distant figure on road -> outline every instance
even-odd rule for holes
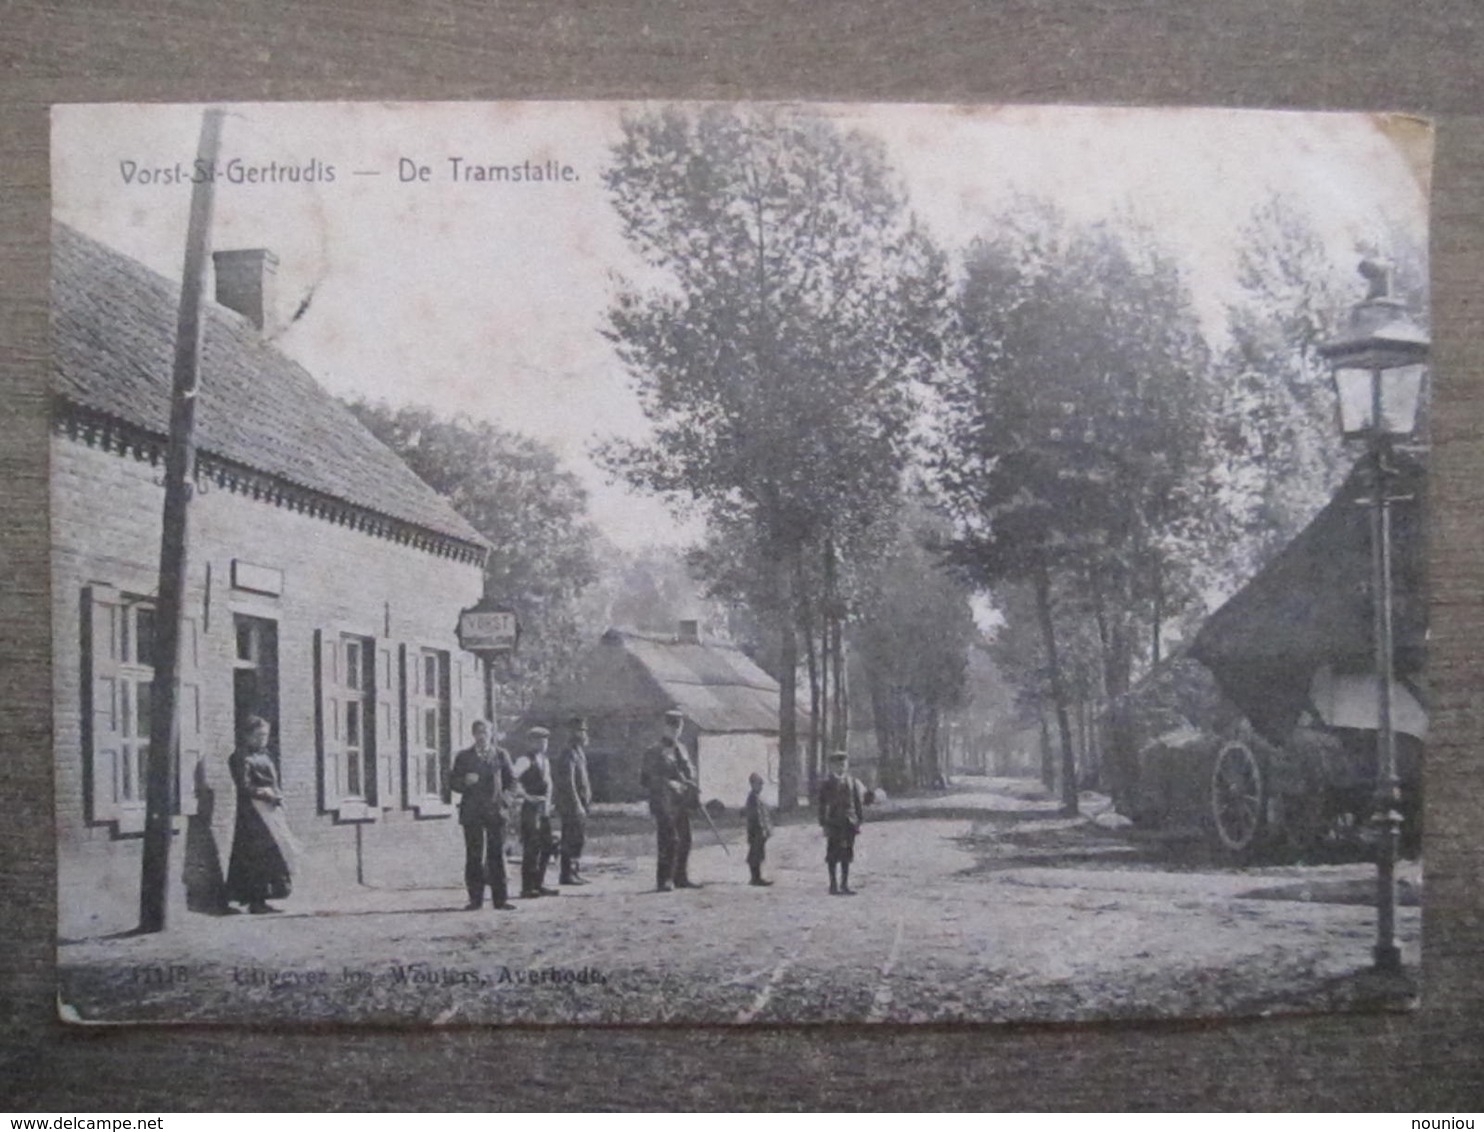
[[[826,862],[829,873],[830,894],[855,895],[848,884],[855,838],[863,822],[864,789],[859,780],[848,774],[848,755],[841,750],[829,756],[829,774],[820,787],[818,803],[818,820],[826,835]]]
[[[648,793],[650,811],[656,822],[657,849],[656,886],[658,891],[667,892],[675,888],[699,888],[688,878],[688,861],[691,845],[690,810],[698,803],[699,791],[695,774],[687,754],[680,742],[684,718],[679,710],[670,710],[664,714],[664,734],[659,743],[645,751],[640,782]]]
[[[581,876],[580,861],[585,843],[586,816],[591,803],[591,790],[586,757],[587,727],[585,717],[575,716],[568,722],[570,736],[566,746],[552,761],[553,783],[553,803],[560,820],[560,866],[559,883],[563,885],[584,885],[589,882]]]
[[[529,898],[560,895],[558,890],[546,887],[545,878],[551,855],[552,831],[550,817],[552,790],[551,770],[546,750],[550,732],[544,727],[529,728],[530,754],[519,760],[514,769],[521,796],[522,880],[522,897]]]
[[[490,889],[492,908],[509,911],[515,907],[509,902],[504,857],[506,822],[504,805],[506,794],[514,788],[514,780],[508,754],[490,741],[490,726],[485,720],[476,720],[472,725],[473,745],[457,752],[450,771],[450,790],[460,795],[459,816],[466,847],[465,878],[468,895],[467,911],[482,907],[485,886]]]
[[[754,886],[770,886],[773,882],[762,877],[762,866],[765,860],[765,847],[772,830],[768,808],[761,796],[764,780],[760,774],[753,772],[749,777],[749,794],[744,804],[748,845],[747,863],[751,874],[750,884]]]

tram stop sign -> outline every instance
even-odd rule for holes
[[[507,606],[493,605],[482,602],[474,607],[461,611],[457,631],[460,647],[469,652],[492,655],[513,652],[517,646],[521,632],[520,622],[514,610]]]

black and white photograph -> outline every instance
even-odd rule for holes
[[[691,102],[322,103],[64,104],[52,107],[51,517],[59,1012],[67,1023],[492,1025],[1052,1023],[1410,1010],[1421,998],[1423,768],[1430,700],[1426,675],[1431,124],[1399,114],[1002,105]]]

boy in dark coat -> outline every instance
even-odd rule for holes
[[[764,783],[762,776],[755,772],[749,775],[750,792],[743,806],[746,823],[748,849],[747,862],[751,875],[750,884],[754,886],[770,886],[773,882],[762,877],[761,870],[765,857],[765,845],[771,834],[771,822],[767,806],[760,795]]]
[[[863,822],[864,789],[859,781],[848,774],[848,755],[839,750],[829,757],[829,774],[820,787],[817,816],[827,838],[826,859],[830,881],[830,894],[855,895],[849,884],[849,875],[855,838]]]

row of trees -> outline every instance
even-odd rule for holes
[[[809,675],[809,766],[816,769],[822,751],[840,742],[848,725],[843,625],[861,596],[874,548],[891,543],[917,415],[913,387],[929,379],[940,358],[947,280],[943,257],[911,219],[878,144],[809,115],[712,107],[693,112],[674,108],[630,116],[605,179],[627,240],[667,284],[651,289],[624,287],[609,310],[608,336],[631,374],[654,433],[645,442],[613,441],[601,452],[609,467],[635,485],[683,505],[702,504],[713,534],[696,561],[716,588],[757,610],[776,634],[775,670],[781,682],[779,787],[786,805],[798,796],[805,770],[799,756],[797,680],[801,654]]]
[[[692,560],[718,594],[751,607],[777,642],[773,665],[782,685],[780,789],[785,806],[797,795],[801,776],[848,728],[846,636],[867,684],[886,778],[910,785],[937,776],[936,729],[963,697],[965,660],[974,636],[968,590],[990,593],[1002,615],[1000,668],[1020,683],[1022,703],[1057,735],[1064,806],[1076,810],[1076,704],[1104,707],[1104,768],[1115,794],[1132,788],[1134,739],[1119,706],[1135,677],[1164,654],[1166,629],[1199,614],[1203,595],[1230,586],[1293,532],[1335,484],[1340,456],[1313,351],[1353,289],[1299,209],[1280,199],[1255,218],[1236,265],[1242,293],[1214,345],[1177,263],[1139,226],[1078,226],[1041,202],[1023,201],[962,252],[958,269],[915,222],[876,142],[810,113],[712,107],[646,111],[627,117],[606,182],[626,237],[661,283],[618,291],[605,331],[631,376],[654,431],[646,442],[611,441],[601,452],[609,467],[637,487],[707,513],[711,540]],[[804,665],[809,693],[807,763],[800,759],[796,672]]]

